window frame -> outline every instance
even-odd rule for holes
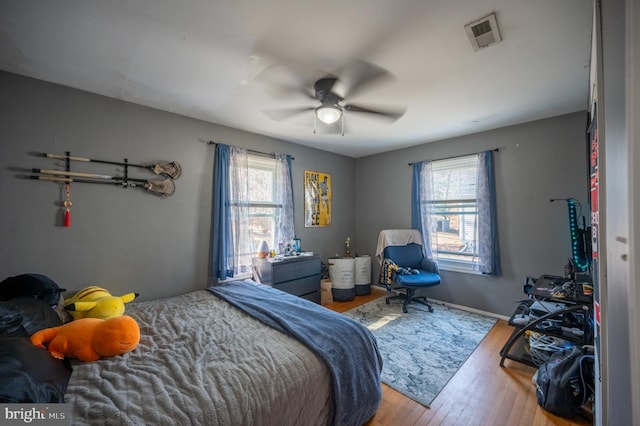
[[[442,257],[454,254],[453,252],[443,251],[439,251],[437,246],[438,238],[434,238],[434,234],[438,233],[437,226],[434,231],[429,230],[430,234],[431,250],[438,263],[440,269],[450,271],[478,275],[482,275],[482,273],[474,269],[474,261],[480,256],[477,252],[478,232],[478,200],[477,196],[478,172],[477,168],[479,161],[478,154],[473,154],[453,158],[440,160],[435,160],[431,162],[433,192],[433,197],[438,192],[436,188],[436,174],[453,170],[461,170],[467,168],[473,168],[473,198],[469,198],[469,194],[465,194],[460,198],[451,198],[427,200],[422,202],[432,205],[427,210],[431,216],[429,220],[430,223],[437,224],[437,216],[445,216],[446,210],[431,211],[434,205],[461,204],[464,206],[469,206],[474,210],[473,214],[475,218],[473,228],[473,241],[475,248],[473,253],[460,255],[469,259],[467,260],[458,258]],[[471,214],[459,212],[457,216],[461,218],[466,214]]]
[[[271,218],[270,238],[256,237],[252,231],[250,236],[252,240],[251,246],[252,254],[257,250],[258,245],[263,240],[267,241],[270,249],[274,249],[273,245],[276,229],[276,217],[277,219],[276,209],[282,209],[283,205],[274,201],[277,197],[276,193],[277,189],[276,163],[276,159],[270,156],[247,153],[247,167],[250,175],[252,170],[261,170],[271,172],[271,201],[263,200],[249,200],[247,203],[249,221],[258,217],[267,217]],[[268,214],[253,213],[252,209],[263,209],[266,208],[271,209],[272,213]],[[248,179],[248,185],[251,189],[252,180]],[[249,188],[249,193],[252,191]]]

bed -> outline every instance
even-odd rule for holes
[[[375,339],[367,329],[356,322],[313,303],[251,281],[237,281],[167,299],[127,304],[126,313],[137,320],[141,333],[140,343],[135,350],[126,354],[87,363],[71,360],[72,371],[63,400],[68,403],[73,425],[175,425],[362,425],[374,414],[381,399],[380,374],[382,363]]]

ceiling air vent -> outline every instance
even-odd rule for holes
[[[497,43],[502,40],[496,19],[495,12],[487,16],[466,25],[465,24],[465,29],[474,50],[477,51]]]

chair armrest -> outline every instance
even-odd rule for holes
[[[437,263],[433,260],[425,258],[423,258],[421,262],[421,269],[438,274],[439,274],[439,268]]]

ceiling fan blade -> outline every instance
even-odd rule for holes
[[[279,65],[272,64],[263,69],[254,79],[258,83],[265,87],[275,98],[289,98],[301,95],[307,99],[316,100],[315,94],[311,89],[307,83],[294,74],[286,67]]]
[[[389,71],[374,64],[358,59],[354,59],[345,65],[341,71],[337,73],[346,86],[345,93],[340,93],[343,99],[352,98],[357,96],[364,91],[370,89],[374,86],[382,85],[394,81],[395,77]]]
[[[292,96],[302,95],[306,98],[311,100],[316,101],[316,96],[305,88],[281,85],[282,86],[276,87],[272,86],[271,90],[272,90],[277,97],[281,97],[288,98]]]
[[[283,121],[295,116],[306,112],[313,111],[316,107],[302,107],[298,108],[294,108],[275,110],[267,110],[263,111],[267,116],[276,121]]]
[[[406,111],[405,107],[386,108],[382,109],[378,108],[375,109],[356,105],[348,104],[343,107],[344,110],[351,112],[363,113],[372,114],[378,117],[386,119],[392,121],[399,119]]]

